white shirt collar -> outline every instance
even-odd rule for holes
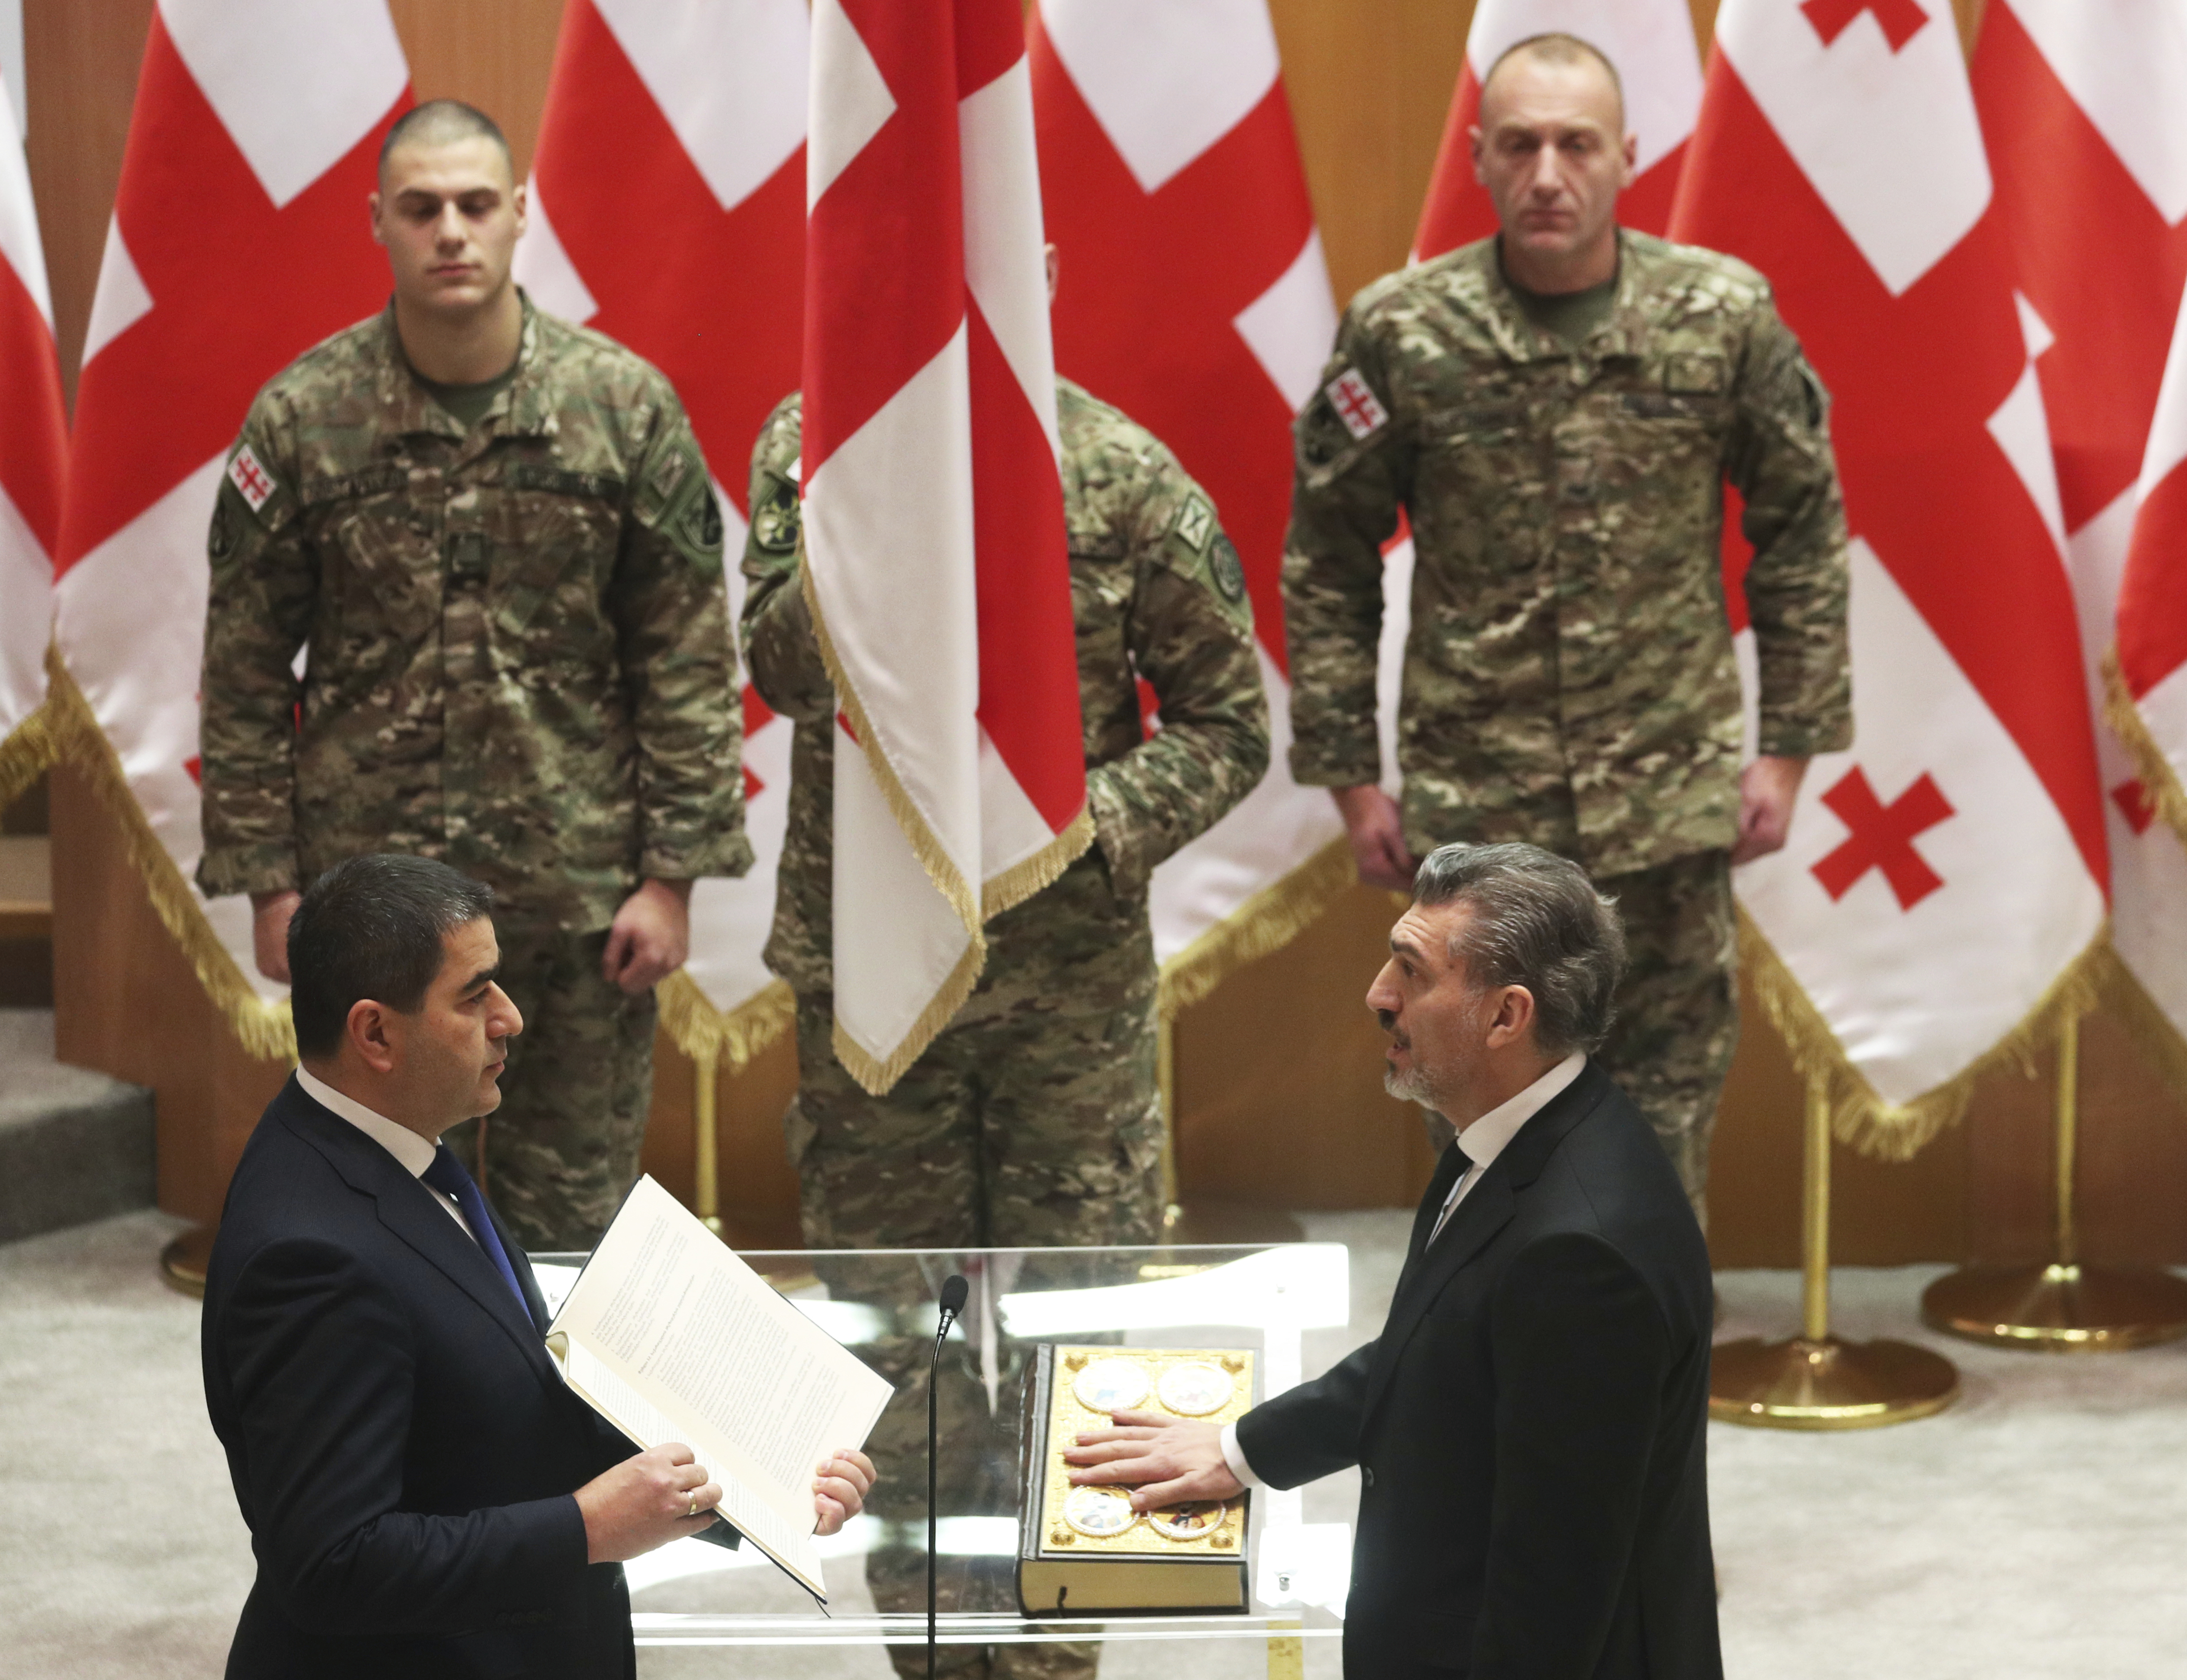
[[[1585,1053],[1576,1050],[1528,1086],[1458,1132],[1457,1145],[1477,1171],[1485,1171],[1510,1143],[1526,1122],[1575,1082],[1586,1065]]]
[[[295,1076],[301,1089],[326,1108],[374,1139],[414,1177],[421,1178],[436,1157],[436,1145],[412,1130],[378,1113],[322,1081],[299,1065]]]

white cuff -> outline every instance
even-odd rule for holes
[[[1256,1475],[1245,1457],[1239,1442],[1235,1422],[1223,1426],[1220,1439],[1222,1453],[1231,1473],[1245,1487],[1262,1486],[1261,1479]]]

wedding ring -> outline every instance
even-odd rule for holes
[[[691,1495],[686,1514],[688,1519],[696,1515],[696,1506],[695,1490]]]

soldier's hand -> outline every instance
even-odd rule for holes
[[[689,882],[669,882],[649,879],[622,905],[612,920],[603,959],[604,976],[633,997],[656,984],[684,964],[689,953]]]
[[[254,958],[259,971],[268,979],[285,984],[290,980],[286,944],[289,924],[301,899],[298,891],[286,890],[278,892],[252,894]]]
[[[1344,821],[1360,879],[1368,885],[1399,891],[1409,891],[1418,864],[1407,848],[1397,803],[1378,786],[1366,784],[1330,790]]]
[[[1808,767],[1807,757],[1757,756],[1741,773],[1739,834],[1730,858],[1734,866],[1778,851],[1785,843],[1796,795]]]
[[[1112,1415],[1112,1428],[1080,1433],[1062,1455],[1074,1467],[1068,1478],[1075,1485],[1131,1485],[1131,1504],[1141,1513],[1184,1500],[1228,1500],[1243,1490],[1222,1451],[1222,1429],[1212,1424],[1175,1419],[1162,1413],[1119,1411]]]
[[[863,1509],[863,1497],[877,1477],[871,1459],[856,1449],[839,1449],[832,1457],[818,1464],[813,1486],[818,1535],[824,1537],[836,1533]]]
[[[710,1526],[722,1492],[686,1445],[666,1443],[628,1458],[576,1491],[575,1496],[585,1524],[588,1563],[623,1562]]]

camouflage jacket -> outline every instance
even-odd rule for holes
[[[1845,524],[1821,385],[1775,312],[1767,281],[1734,258],[1628,232],[1620,235],[1619,283],[1610,315],[1576,351],[1528,324],[1503,278],[1493,239],[1377,281],[1348,308],[1320,389],[1296,424],[1296,492],[1283,574],[1292,682],[1293,775],[1308,785],[1352,786],[1380,778],[1375,692],[1384,543],[1408,514],[1416,551],[1397,729],[1404,829],[1416,854],[1450,840],[1528,840],[1612,874],[1732,844],[1736,829],[1743,709],[1719,563],[1725,481],[1745,498],[1744,529],[1756,552],[1746,583],[1760,675],[1759,750],[1799,756],[1851,744]]]
[[[222,483],[211,525],[201,744],[205,849],[197,879],[208,895],[298,887],[346,855],[382,849],[436,856],[490,885],[510,911],[578,931],[604,927],[640,879],[743,874],[751,859],[744,829],[734,651],[727,620],[721,514],[682,406],[661,374],[612,341],[537,311],[526,302],[517,374],[468,432],[427,394],[408,368],[389,310],[325,340],[275,377],[254,402]]]
[[[1268,722],[1243,571],[1210,502],[1160,441],[1125,416],[1067,382],[1059,381],[1059,415],[1089,800],[1097,842],[1046,890],[988,922],[989,975],[1049,973],[1078,996],[1152,980],[1146,887],[1154,866],[1218,820],[1258,782],[1268,761]],[[831,986],[831,843],[834,691],[819,655],[800,579],[797,474],[802,406],[794,393],[772,415],[755,447],[741,632],[753,683],[769,705],[796,720],[790,813],[767,964],[801,992]],[[1144,728],[1137,677],[1154,689],[1162,726],[1150,737]]]

